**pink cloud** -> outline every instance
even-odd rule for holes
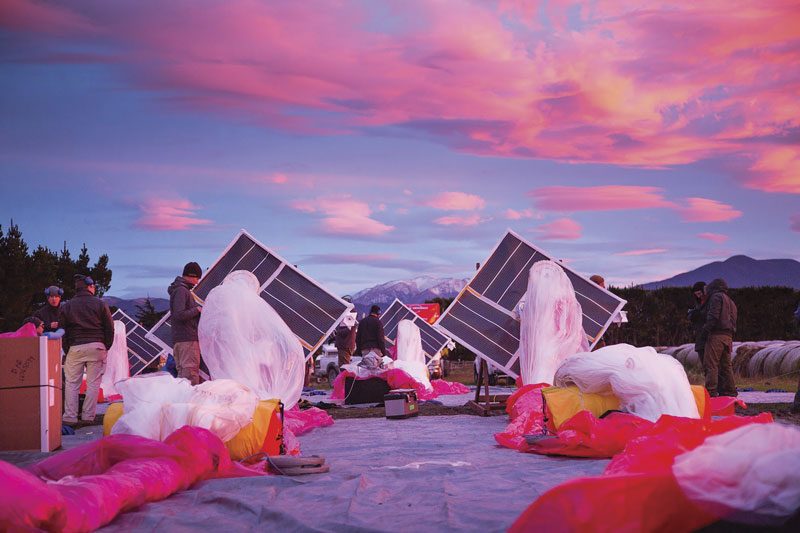
[[[529,209],[518,211],[509,208],[503,212],[503,216],[508,219],[513,220],[519,220],[525,218],[541,218],[541,215],[537,215],[533,210]]]
[[[323,215],[320,221],[320,228],[324,233],[354,236],[370,236],[381,235],[394,229],[394,227],[370,218],[371,210],[368,204],[354,199],[348,194],[328,197],[319,197],[315,199],[304,199],[291,201],[289,205],[294,209],[308,213],[319,213]]]
[[[207,5],[201,11],[188,1],[134,3],[67,3],[57,8],[41,2],[9,0],[0,4],[0,25],[15,31],[64,35],[64,49],[93,45],[112,52],[130,83],[152,96],[169,90],[171,104],[242,120],[260,126],[321,134],[370,134],[370,128],[403,128],[468,153],[504,157],[520,157],[644,167],[664,167],[745,154],[755,162],[742,179],[747,186],[766,191],[798,193],[797,153],[785,140],[797,127],[797,8],[794,3],[699,0],[689,3],[601,2],[577,10],[573,0],[556,0],[540,3],[505,0],[498,2],[410,1],[377,8],[372,2],[229,2]],[[391,16],[391,25],[373,23]]]
[[[680,213],[682,222],[720,222],[729,221],[742,215],[742,212],[734,209],[731,206],[712,199],[700,198],[686,198],[689,204],[689,207],[679,207],[675,209]]]
[[[141,213],[140,217],[132,224],[136,228],[149,231],[178,231],[196,229],[195,226],[203,226],[211,224],[211,220],[195,218],[195,212],[201,208],[184,199],[176,199],[152,198],[146,200],[138,206]]]
[[[476,195],[460,192],[443,192],[436,195],[423,204],[435,208],[445,210],[479,210],[484,208],[485,202],[483,199]]]
[[[535,230],[544,234],[537,238],[549,240],[574,240],[580,238],[582,227],[577,221],[567,218],[560,218],[548,223],[540,226]]]
[[[800,213],[796,213],[790,216],[790,228],[792,231],[800,233]]]
[[[618,256],[637,256],[655,254],[664,253],[668,251],[667,249],[644,249],[640,250],[635,250],[612,254]]]
[[[441,217],[433,220],[435,224],[447,226],[453,225],[458,226],[474,226],[480,223],[490,220],[489,218],[481,218],[480,214],[474,213],[475,214],[463,215],[453,215]]]
[[[288,179],[288,175],[281,173],[275,173],[270,177],[270,181],[277,184],[283,184],[287,183]]]
[[[608,186],[584,187],[554,186],[538,188],[528,192],[528,196],[532,197],[536,206],[542,209],[550,211],[593,211],[639,209],[667,207],[675,207],[674,203],[664,199],[661,193],[663,189],[656,187],[606,185]]]
[[[730,238],[726,235],[712,233],[706,232],[695,235],[699,238],[707,240],[718,243],[721,243],[726,241]]]

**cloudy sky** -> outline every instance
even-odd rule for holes
[[[587,276],[598,272],[620,287],[660,279],[739,253],[759,259],[800,256],[800,4],[795,1],[708,0],[541,1],[504,0],[290,1],[63,1],[3,0],[0,4],[0,213],[4,230],[12,217],[30,245],[60,249],[65,241],[75,255],[85,241],[93,258],[107,252],[114,272],[110,294],[121,297],[166,296],[165,287],[189,259],[208,267],[242,228],[332,290],[342,294],[388,281],[418,276],[469,277],[508,227]]]

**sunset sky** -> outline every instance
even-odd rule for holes
[[[586,276],[598,273],[618,287],[662,279],[740,253],[759,259],[800,257],[800,2],[727,0],[570,2],[561,0],[233,1],[61,1],[3,0],[0,4],[0,223],[5,231],[12,218],[30,246],[69,247],[75,256],[85,241],[93,259],[107,252],[113,272],[111,295],[166,297],[166,286],[190,259],[208,267],[242,228],[333,291],[342,295],[391,280],[420,276],[470,277],[508,227]]]

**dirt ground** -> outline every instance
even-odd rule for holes
[[[772,413],[773,419],[777,422],[779,421],[785,423],[800,426],[800,414],[794,414],[790,412],[790,405],[783,403],[779,404],[773,403],[765,404],[749,404],[747,408],[743,409],[737,406],[736,409],[736,415],[743,416],[754,416],[763,412],[768,412]]]

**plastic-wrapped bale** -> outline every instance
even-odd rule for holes
[[[700,369],[701,365],[698,353],[694,349],[693,345],[687,349],[685,361],[685,366],[689,368]]]
[[[783,346],[779,344],[772,344],[753,355],[748,364],[748,377],[759,377],[763,376],[764,368],[764,363],[771,354]]]
[[[112,346],[108,351],[105,371],[102,377],[101,387],[106,398],[111,398],[119,395],[114,385],[118,381],[130,377],[130,365],[128,357],[128,352],[126,332],[126,328],[123,322],[116,320],[114,322],[114,338]]]
[[[520,343],[518,350],[521,376],[523,384],[553,383],[554,374],[564,360],[570,356],[580,352],[587,352],[589,348],[587,338],[582,326],[583,315],[571,283],[561,267],[553,261],[538,261],[530,268],[527,289],[520,315],[521,326]]]
[[[743,343],[736,347],[734,352],[732,355],[732,365],[734,373],[743,377],[749,377],[749,363],[753,356],[765,347],[763,344],[753,343]]]
[[[783,359],[791,352],[794,347],[792,343],[787,343],[771,352],[764,361],[763,368],[763,377],[773,377],[780,374],[780,369]]]
[[[212,379],[227,378],[247,386],[263,400],[278,398],[288,410],[297,403],[302,392],[305,373],[305,359],[301,343],[272,307],[259,296],[259,283],[255,275],[247,271],[234,271],[227,275],[222,284],[212,289],[205,301],[198,328],[201,352]]]
[[[673,357],[683,364],[685,364],[688,353],[692,348],[694,346],[691,344],[683,344],[685,345],[678,346],[675,350]]]
[[[621,410],[634,414],[651,421],[656,421],[662,414],[692,418],[700,418],[696,402],[683,366],[670,356],[658,353],[651,347],[638,348],[624,343],[604,347],[594,352],[582,353],[568,358],[555,373],[555,384],[563,388],[573,384],[586,393],[613,393],[620,401]]]
[[[780,374],[783,375],[800,370],[800,343],[797,343],[787,355],[786,355],[781,363],[780,370]]]
[[[420,330],[412,321],[403,319],[398,324],[396,344],[397,348],[397,359],[393,364],[394,368],[398,368],[406,372],[423,385],[427,389],[433,389],[425,362],[425,356],[422,347]]]

